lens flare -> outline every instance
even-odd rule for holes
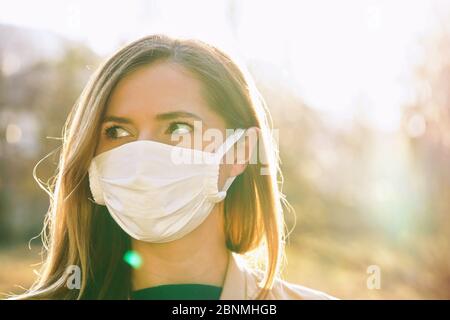
[[[129,264],[132,268],[137,269],[141,267],[142,263],[142,259],[140,255],[135,251],[130,250],[125,253],[123,258],[126,263]]]

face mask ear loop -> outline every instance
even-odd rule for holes
[[[236,129],[235,133],[228,137],[225,141],[219,148],[216,152],[217,158],[218,163],[222,158],[236,143],[242,137],[246,130],[242,129]],[[226,192],[233,182],[236,177],[236,176],[227,179],[221,191],[220,192],[224,194],[225,196]]]

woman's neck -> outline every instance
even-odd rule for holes
[[[229,256],[229,252],[226,247],[225,242],[225,237],[223,225],[223,207],[218,204],[203,223],[193,231],[181,239],[166,243],[151,243],[135,240],[132,243],[133,250],[141,256],[143,264],[139,268],[133,269],[132,276],[133,290],[137,290],[150,287],[167,284],[195,283],[222,286],[225,277]]]

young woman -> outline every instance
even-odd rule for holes
[[[19,298],[46,299],[324,299],[331,297],[323,293],[280,280],[279,273],[284,247],[284,227],[282,215],[282,197],[277,182],[278,160],[264,103],[248,76],[225,54],[212,46],[196,40],[180,40],[161,35],[155,35],[140,39],[121,49],[106,61],[94,74],[68,117],[63,133],[63,142],[58,169],[51,191],[51,204],[44,227],[45,260],[36,283]],[[250,265],[255,253],[262,252],[262,265]],[[78,274],[72,270],[80,270],[79,286],[67,284]],[[235,146],[242,146],[239,160],[239,150],[234,152]]]

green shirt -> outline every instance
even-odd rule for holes
[[[222,287],[212,286],[213,285],[193,284],[175,284],[171,285],[162,285],[138,290],[133,292],[131,298],[135,300],[219,300],[222,291]]]

